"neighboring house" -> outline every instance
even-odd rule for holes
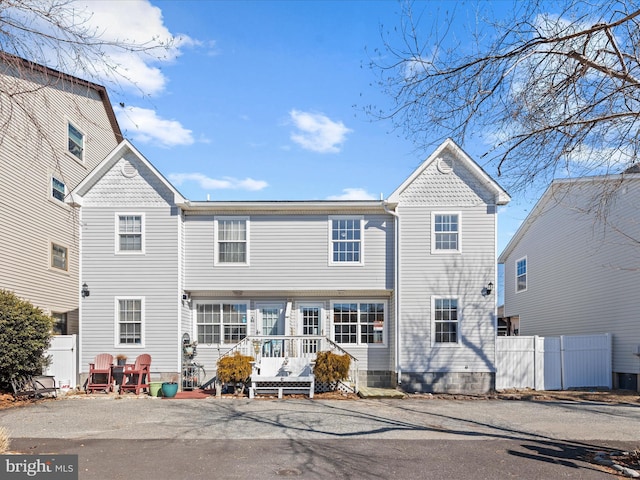
[[[182,336],[186,333],[198,342],[198,359],[210,373],[215,371],[217,359],[244,338],[258,335],[325,336],[358,359],[361,383],[390,386],[399,382],[412,391],[488,391],[495,383],[496,296],[485,289],[496,282],[496,208],[510,201],[508,195],[450,139],[446,141],[385,201],[188,201],[126,140],[71,192],[68,202],[80,208],[82,248],[82,278],[92,293],[81,301],[81,372],[86,375],[88,365],[99,352],[126,353],[131,360],[141,353],[151,353],[153,374],[166,378],[181,371]],[[283,339],[268,342],[271,356],[284,346]],[[313,354],[317,340],[306,340],[302,348]]]
[[[79,247],[77,211],[64,202],[65,196],[123,139],[106,93],[103,87],[0,52],[0,142],[0,203],[2,207],[0,237],[4,259],[0,274],[0,289],[8,290],[38,306],[57,320],[55,333],[78,333]]]
[[[603,177],[590,177],[573,180],[557,180],[551,184],[499,257],[499,263],[504,264],[505,292],[505,317],[519,317],[519,334],[547,336],[611,333],[613,340],[613,372],[614,386],[637,389],[640,366],[640,301],[637,294],[640,266],[640,174],[630,173]]]

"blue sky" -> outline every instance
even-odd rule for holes
[[[140,0],[98,1],[76,0],[95,13],[91,21],[100,26],[109,25],[106,35],[134,36],[138,41],[153,37],[163,38],[171,34],[180,38],[164,62],[141,57],[122,61],[135,87],[123,81],[118,88],[106,83],[124,134],[189,200],[251,200],[376,199],[390,194],[431,153],[415,151],[414,145],[388,123],[369,118],[362,108],[368,104],[385,106],[390,103],[375,84],[376,76],[368,67],[370,53],[383,45],[379,25],[390,29],[399,24],[401,5],[394,1],[214,1]],[[521,197],[512,191],[513,203],[499,211],[499,252],[507,244],[534,199]],[[459,3],[432,1],[425,4],[434,10],[455,7],[465,14]],[[461,145],[474,158],[479,159],[485,145]]]

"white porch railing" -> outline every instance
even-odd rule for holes
[[[299,335],[289,336],[281,335],[275,336],[253,335],[245,338],[224,354],[221,358],[240,352],[243,355],[252,356],[258,364],[264,358],[306,358],[310,364],[315,362],[317,352],[326,351],[349,356],[351,360],[348,381],[357,393],[359,388],[358,375],[358,360],[352,355],[330,339],[324,336]]]

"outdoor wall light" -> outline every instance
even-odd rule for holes
[[[87,284],[85,283],[83,283],[81,293],[82,298],[88,297],[90,296],[90,292]]]
[[[485,286],[482,293],[484,297],[491,294],[493,290],[493,286],[494,286],[492,282],[489,282],[486,287]]]

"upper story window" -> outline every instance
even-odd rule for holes
[[[144,304],[143,299],[139,298],[122,298],[116,299],[117,309],[117,344],[122,345],[143,346],[143,334]]]
[[[216,219],[215,225],[216,227],[216,246],[215,259],[217,264],[240,264],[245,265],[249,263],[248,258],[249,248],[248,244],[249,232],[249,221],[248,217],[221,217]]]
[[[118,253],[144,253],[144,240],[143,236],[144,230],[144,218],[142,214],[117,214],[117,231],[116,248]]]
[[[382,345],[386,343],[385,334],[385,302],[349,302],[347,303],[333,303],[333,317],[334,339],[336,343],[347,344],[373,344]]]
[[[68,252],[67,248],[57,244],[51,242],[51,255],[50,253],[51,262],[50,263],[51,267],[66,271],[68,270]]]
[[[330,227],[331,243],[330,263],[337,264],[359,264],[363,263],[362,254],[362,225],[363,219],[360,217],[329,217]]]
[[[68,151],[78,159],[82,162],[84,159],[84,147],[85,137],[83,133],[72,124],[68,122]]]
[[[455,252],[460,252],[460,213],[434,213],[432,216],[432,253]]]
[[[527,258],[525,257],[516,261],[516,292],[523,291],[527,289]]]
[[[433,311],[434,329],[434,339],[435,343],[457,343],[459,327],[458,322],[458,300],[454,298],[435,298]]]
[[[212,302],[210,303],[198,303],[196,309],[196,320],[197,338],[199,344],[234,344],[245,338],[247,334],[247,315],[248,305],[245,303]]]
[[[66,186],[64,182],[55,176],[51,176],[51,197],[63,203],[65,198],[66,192]]]

